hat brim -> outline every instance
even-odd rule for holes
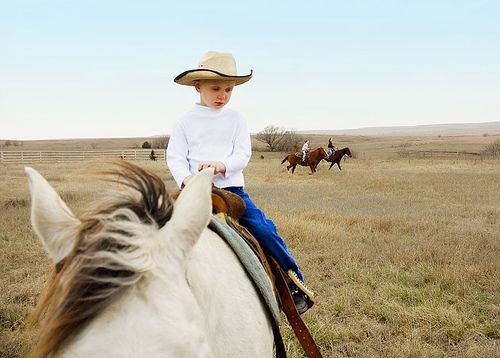
[[[243,84],[251,79],[253,71],[251,69],[250,74],[243,76],[236,76],[226,75],[219,72],[213,70],[201,69],[195,69],[193,70],[189,70],[182,73],[175,78],[174,81],[175,82],[182,85],[194,86],[194,81],[199,80],[234,80],[237,85]]]

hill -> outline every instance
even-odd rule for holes
[[[383,136],[398,135],[410,136],[419,135],[484,135],[482,134],[495,135],[500,134],[500,121],[493,122],[473,123],[462,123],[442,124],[407,126],[381,127],[368,127],[355,129],[337,130],[314,130],[296,131],[301,134],[314,134],[337,135],[365,135],[372,136],[385,135]]]

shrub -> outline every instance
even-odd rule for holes
[[[412,145],[408,142],[405,142],[400,145],[400,150],[398,151],[398,155],[403,158],[406,158],[410,156],[410,152],[409,147]]]
[[[155,137],[151,142],[151,148],[161,149],[165,149],[168,143],[168,137],[166,136],[162,136],[160,137]]]
[[[280,151],[290,152],[293,151],[300,151],[303,143],[304,142],[304,138],[296,133],[296,132],[292,130],[289,130],[284,134],[283,139],[279,144],[277,148]]]
[[[497,139],[497,140],[489,144],[480,152],[481,156],[490,157],[500,159],[500,139]]]

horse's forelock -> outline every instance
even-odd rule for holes
[[[127,194],[121,197],[116,196],[106,205],[97,210],[98,214],[111,212],[119,208],[125,207],[130,209],[144,222],[154,221],[160,228],[171,218],[173,208],[171,196],[167,192],[164,184],[161,178],[154,174],[145,170],[139,166],[126,162],[119,161],[114,163],[117,168],[113,170],[100,171],[104,174],[108,176],[108,181],[122,185],[131,189]]]
[[[135,165],[125,162],[117,162],[117,169],[103,172],[114,177],[110,181],[120,184],[130,189],[126,194],[116,193],[98,206],[93,213],[82,219],[78,237],[72,253],[64,259],[57,272],[53,272],[46,290],[31,317],[31,322],[41,320],[41,338],[33,352],[34,357],[44,357],[55,351],[68,339],[73,336],[100,312],[117,298],[129,287],[138,282],[145,272],[151,268],[150,251],[144,231],[153,230],[163,226],[171,217],[173,205],[162,181],[159,177]]]

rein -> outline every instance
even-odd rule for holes
[[[291,294],[282,271],[274,257],[268,256],[270,265],[275,278],[275,282],[281,303],[282,309],[286,316],[295,334],[305,353],[306,357],[311,358],[322,358],[322,355],[312,336],[297,310]],[[277,358],[286,357],[286,351],[283,356],[278,355],[278,348],[277,350]]]

